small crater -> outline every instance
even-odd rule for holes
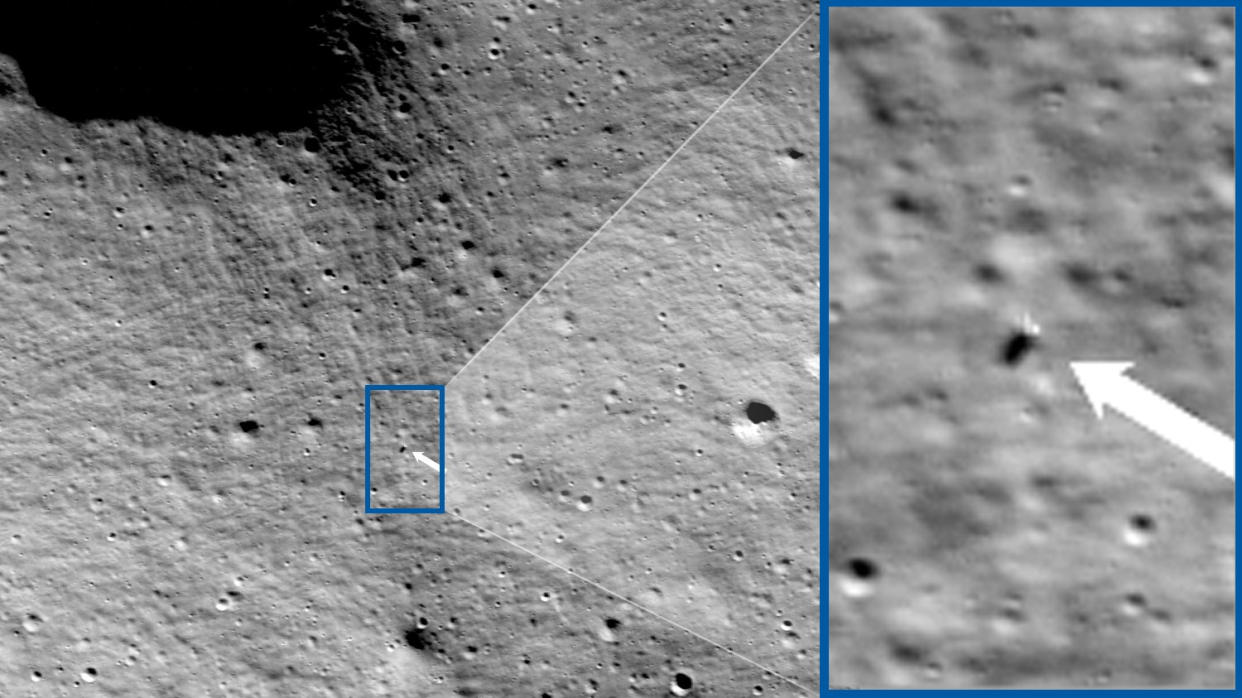
[[[1014,595],[1009,595],[1002,600],[992,620],[992,631],[1008,636],[1020,632],[1022,627],[1027,623],[1028,617],[1021,597]]]
[[[891,640],[889,649],[891,657],[898,663],[909,665],[924,665],[927,659],[926,652],[921,648],[902,640]]]
[[[684,672],[677,672],[674,676],[670,684],[670,693],[676,696],[685,696],[689,695],[693,688],[694,684],[693,678],[688,674]]]
[[[1091,262],[1074,260],[1064,264],[1062,270],[1065,277],[1071,284],[1078,287],[1093,288],[1100,283],[1102,274],[1097,265]]]
[[[43,624],[42,618],[35,614],[29,614],[23,619],[22,626],[27,633],[34,633],[39,631]]]
[[[429,649],[431,640],[426,630],[427,625],[425,619],[420,619],[418,624],[407,629],[404,634],[404,640],[407,646],[415,650],[421,651]]]
[[[1144,547],[1150,544],[1155,534],[1157,526],[1155,520],[1150,516],[1144,513],[1139,513],[1130,517],[1127,527],[1123,535],[1124,541],[1132,547]]]
[[[1148,607],[1147,599],[1142,593],[1132,592],[1125,595],[1122,607],[1122,613],[1127,616],[1134,617],[1144,614]]]
[[[829,305],[829,315],[828,319],[830,325],[835,325],[840,323],[846,314],[846,310],[844,304],[837,300],[830,300]]]
[[[839,584],[842,592],[846,597],[858,599],[869,597],[875,593],[875,586],[880,574],[879,569],[876,563],[866,558],[856,557],[849,560],[846,564],[845,572]]]
[[[254,434],[258,432],[261,428],[258,422],[254,420],[244,420],[238,423],[238,427],[243,433]]]
[[[614,618],[605,618],[601,626],[597,627],[597,635],[602,642],[613,643],[619,642],[615,631],[619,629],[621,623]]]
[[[754,424],[760,424],[775,421],[777,417],[776,413],[772,407],[760,401],[750,401],[746,406],[745,410],[747,418]]]
[[[974,275],[975,279],[984,284],[991,285],[1001,284],[1006,280],[1006,276],[1003,270],[998,266],[991,262],[983,262],[976,265],[974,269]]]
[[[848,563],[848,568],[852,576],[857,579],[867,581],[873,580],[879,576],[879,570],[877,565],[871,560],[864,558],[852,558]]]
[[[1024,199],[1028,197],[1034,184],[1033,180],[1029,175],[1023,174],[1018,174],[1013,177],[1006,188],[1007,194],[1014,199]]]
[[[894,195],[891,200],[891,204],[893,209],[904,214],[917,214],[921,209],[919,202],[911,195],[903,192]]]

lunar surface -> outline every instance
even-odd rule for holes
[[[370,470],[371,508],[407,508],[440,509],[440,399],[437,391],[416,389],[400,390],[373,389],[369,394],[370,404],[369,464]]]
[[[819,693],[819,12],[812,2],[429,2],[421,0],[229,0],[204,5],[134,0],[122,3],[24,3],[0,19],[0,463],[0,623],[0,696],[25,696],[807,696]],[[437,458],[444,429],[445,514],[372,514],[365,511],[364,448],[371,441],[373,507],[436,507],[440,475],[412,454]],[[372,392],[370,430],[364,428],[366,385],[445,385],[445,423],[436,423],[430,393]],[[1184,513],[1206,528],[1204,501]],[[1157,534],[1177,524],[1155,509]],[[1222,496],[1205,478],[1200,494]]]
[[[1234,483],[1110,408],[1098,421],[1069,368],[1071,360],[1133,361],[1132,378],[1231,436],[1234,430],[1235,330],[1234,174],[1235,32],[1234,9],[916,9],[836,8],[829,13],[829,476],[827,684],[842,687],[1014,687],[1043,688],[1232,687],[1235,674]]]

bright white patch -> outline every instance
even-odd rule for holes
[[[1019,320],[1020,329],[1025,333],[1034,337],[1038,337],[1041,331],[1040,327],[1032,318],[1029,313],[1024,311]]]
[[[804,367],[813,378],[818,379],[820,375],[820,357],[818,354],[813,356],[809,356],[804,359]]]
[[[1019,175],[1010,180],[1006,188],[1006,193],[1011,197],[1015,199],[1026,199],[1030,193],[1032,183],[1029,177],[1023,175]]]
[[[1214,75],[1208,71],[1198,68],[1192,68],[1185,73],[1186,80],[1191,84],[1198,86],[1206,86],[1214,83]]]
[[[840,582],[840,587],[843,594],[848,597],[853,598],[863,598],[871,596],[874,592],[874,586],[869,582],[852,577],[845,577]]]
[[[253,449],[255,440],[245,432],[233,431],[228,435],[228,441],[231,447],[239,450],[248,451]]]
[[[1144,547],[1151,543],[1151,535],[1148,533],[1137,528],[1130,526],[1125,529],[1123,537],[1126,544],[1135,547]]]
[[[733,427],[733,434],[747,446],[757,446],[762,444],[767,440],[765,432],[760,425],[747,423],[736,423]]]
[[[1208,174],[1205,178],[1208,189],[1217,200],[1223,205],[1232,208],[1235,204],[1235,178],[1229,173],[1220,172],[1218,173]]]

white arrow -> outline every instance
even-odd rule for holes
[[[1071,368],[1098,417],[1102,420],[1106,404],[1135,422],[1230,478],[1235,478],[1235,446],[1232,438],[1140,384],[1125,374],[1133,362],[1071,362]]]
[[[423,452],[412,452],[412,454],[417,461],[439,472],[440,468],[439,464],[425,456]]]

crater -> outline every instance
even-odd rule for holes
[[[763,402],[757,401],[749,401],[745,408],[746,415],[752,424],[762,424],[776,420],[777,416],[773,408]]]
[[[420,617],[416,623],[405,630],[403,637],[406,645],[412,649],[419,651],[429,650],[434,651],[435,638],[433,633],[427,629],[429,625],[428,621],[424,618]]]
[[[688,674],[684,672],[677,672],[674,676],[670,684],[670,693],[675,696],[688,696],[692,690],[694,685],[693,678]]]
[[[233,134],[296,129],[309,126],[315,112],[346,93],[358,62],[346,49],[350,23],[341,21],[337,4],[328,0],[224,0],[207,4],[167,2],[163,0],[133,0],[122,3],[10,3],[0,15],[0,52],[16,59],[30,94],[39,106],[73,122],[101,119],[125,120],[146,117],[176,128],[203,133]],[[319,143],[307,141],[308,150]]]

